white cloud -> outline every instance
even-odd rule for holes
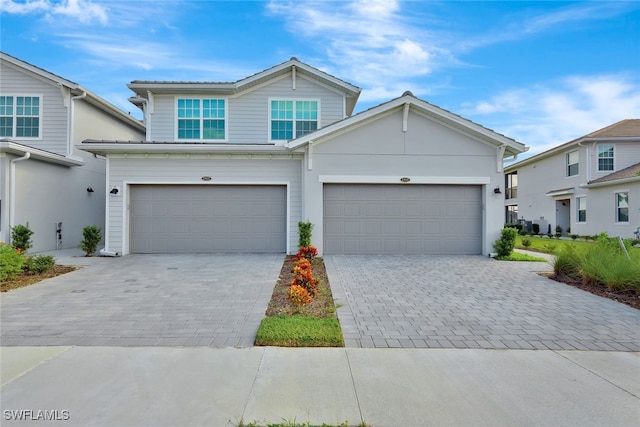
[[[60,2],[54,2],[50,0],[29,0],[20,3],[13,0],[3,0],[1,4],[1,11],[5,13],[25,15],[30,14],[43,14],[47,17],[52,18],[63,16],[74,18],[85,24],[93,22],[95,20],[104,25],[108,23],[108,18],[107,9],[100,5],[87,0],[63,0]]]
[[[361,86],[365,89],[361,98],[383,100],[399,96],[407,89],[406,81],[429,75],[435,68],[454,61],[452,53],[443,47],[444,43],[416,22],[424,24],[424,20],[402,16],[401,3],[391,0],[357,0],[350,2],[316,2],[310,1],[292,3],[277,1],[269,3],[267,10],[274,14],[283,16],[291,32],[313,40],[318,45],[323,46],[329,63],[320,65],[329,71]],[[404,89],[396,90],[401,85]]]
[[[506,90],[489,99],[463,105],[462,114],[486,124],[494,129],[529,145],[533,154],[543,151],[624,119],[640,117],[640,82],[628,75],[599,75],[595,76],[573,76],[557,81],[534,85],[530,87]]]

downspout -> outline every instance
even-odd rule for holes
[[[11,230],[15,225],[15,169],[15,163],[29,159],[31,153],[27,152],[22,157],[14,159],[10,161],[10,188],[9,203],[10,207],[9,214],[9,226]]]
[[[71,97],[69,116],[68,129],[69,140],[67,150],[67,156],[73,156],[74,136],[73,122],[75,110],[74,105],[75,105],[73,101],[81,99],[86,98],[88,92],[84,91],[81,95]]]

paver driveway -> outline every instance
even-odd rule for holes
[[[398,347],[596,350],[640,351],[640,311],[613,301],[608,300],[540,276],[530,270],[550,270],[548,263],[501,262],[478,256],[336,256],[324,257],[334,298],[341,306],[338,311],[347,347]]]
[[[260,322],[263,317],[285,255],[235,254],[231,255],[131,255],[120,258],[92,258],[88,266],[68,274],[44,281],[35,285],[1,294],[1,345],[6,346],[72,345],[145,346],[252,346]]]

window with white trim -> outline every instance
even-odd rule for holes
[[[616,222],[623,223],[629,222],[629,196],[628,192],[621,192],[615,194],[616,208]]]
[[[568,177],[578,175],[579,171],[579,151],[572,151],[566,155],[567,168],[567,172],[566,172]]]
[[[195,98],[181,98],[177,100],[177,140],[226,140],[226,101],[223,99]]]
[[[582,223],[586,222],[587,214],[587,202],[586,197],[582,196],[583,197],[576,197],[576,222],[581,223]]]
[[[598,155],[598,171],[614,171],[614,145],[598,145],[597,151]]]
[[[25,138],[41,138],[41,108],[39,96],[0,96],[0,137]]]
[[[301,101],[285,100],[270,100],[270,136],[271,140],[288,140],[308,134],[318,129],[318,101],[300,100]]]

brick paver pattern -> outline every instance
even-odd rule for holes
[[[68,274],[44,281],[35,285],[1,294],[1,345],[6,346],[72,345],[87,346],[253,346],[256,332],[263,317],[284,259],[284,254],[234,254],[212,255],[197,254],[193,255],[130,255],[120,258],[96,258],[91,260],[91,265]]]
[[[550,271],[550,265],[545,263],[501,262],[478,256],[324,256],[334,298],[339,307],[338,312],[347,347],[459,348],[640,351],[640,311],[541,276],[534,270]]]

